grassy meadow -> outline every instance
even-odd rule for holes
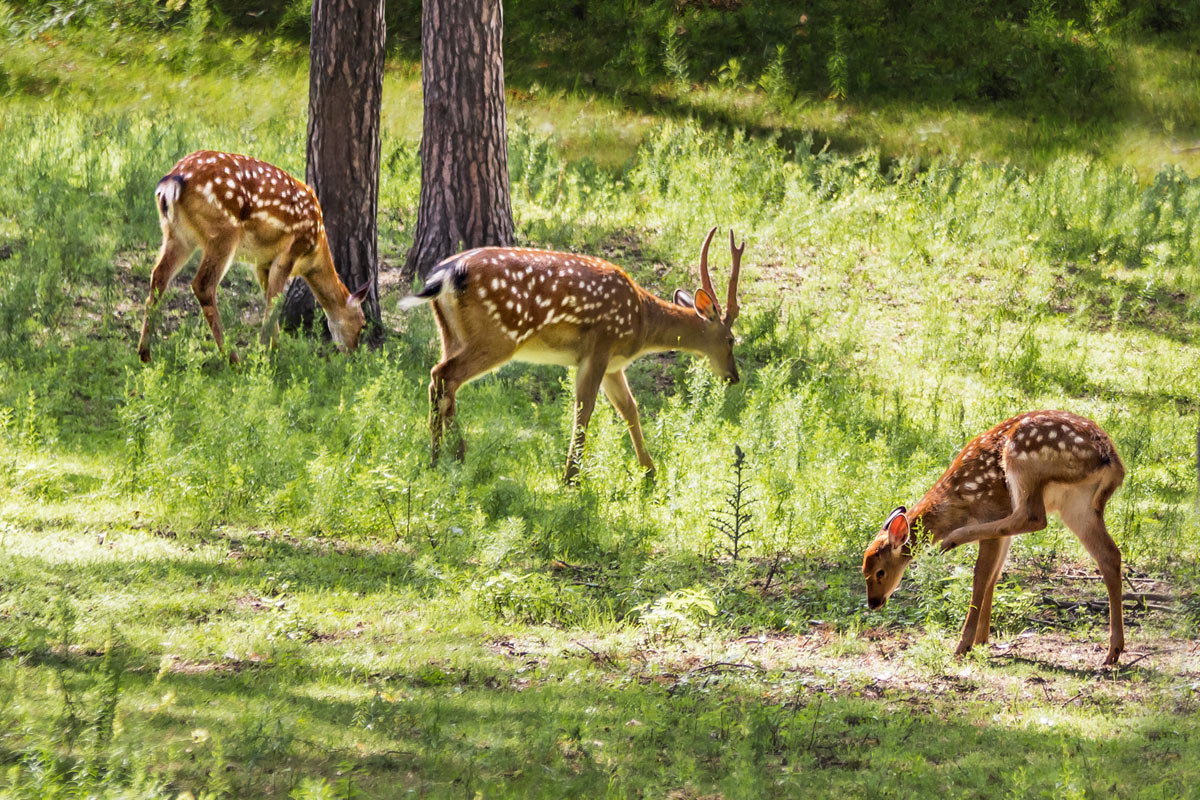
[[[239,366],[219,357],[182,273],[146,366],[134,354],[158,233],[152,186],[179,156],[203,146],[248,153],[304,174],[304,49],[286,35],[240,30],[196,12],[141,28],[64,21],[43,28],[0,3],[0,679],[0,798],[753,797],[1190,797],[1200,783],[1200,552],[1195,453],[1200,403],[1200,190],[1193,153],[1181,148],[1200,102],[1195,59],[1169,35],[1080,32],[1145,90],[1135,108],[1108,86],[1118,120],[1021,121],[1012,109],[871,94],[856,70],[838,98],[795,75],[796,101],[771,93],[770,58],[730,71],[649,48],[640,91],[534,84],[539,64],[517,50],[510,87],[510,173],[520,243],[606,256],[660,295],[695,286],[699,242],[713,223],[747,239],[739,323],[741,384],[725,387],[690,355],[647,356],[628,370],[658,478],[643,481],[621,420],[607,404],[596,408],[578,488],[560,486],[571,421],[571,375],[558,368],[512,364],[459,392],[466,460],[428,465],[427,378],[439,352],[428,309],[400,313],[398,268],[410,243],[419,190],[419,75],[403,40],[386,76],[380,226],[386,343],[342,358],[322,339],[285,336],[273,352],[255,344],[261,301],[249,268],[231,269],[219,301]],[[1112,435],[1129,471],[1106,515],[1128,575],[1127,650],[1118,669],[1097,670],[1107,645],[1107,605],[1092,562],[1060,523],[1018,539],[995,599],[993,642],[956,661],[951,655],[969,600],[974,548],[920,557],[885,610],[865,612],[860,555],[891,507],[918,499],[968,439],[1011,414],[1045,406],[1090,415]],[[749,499],[739,557],[713,521],[735,491],[734,447],[747,454],[740,489]],[[914,127],[938,117],[943,135],[921,138]],[[716,247],[716,282],[724,282],[729,255]]]

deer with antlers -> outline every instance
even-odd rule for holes
[[[656,351],[683,350],[707,356],[713,372],[733,384],[739,381],[731,327],[738,314],[737,287],[742,251],[730,230],[732,263],[724,316],[719,307],[708,268],[708,252],[716,227],[708,232],[700,255],[701,288],[693,295],[677,290],[673,302],[662,301],[636,284],[623,270],[601,258],[521,248],[483,247],[452,256],[434,268],[421,291],[401,301],[403,309],[430,301],[440,334],[443,359],[432,369],[430,388],[432,452],[436,463],[443,435],[455,416],[455,393],[464,384],[512,360],[576,367],[574,418],[565,474],[568,484],[577,479],[588,424],[601,388],[628,426],[639,464],[651,475],[655,466],[644,445],[637,404],[626,381],[625,367],[640,356]],[[463,457],[460,438],[456,456]]]
[[[337,346],[348,353],[356,348],[365,320],[361,305],[370,283],[352,293],[345,288],[334,267],[319,204],[312,189],[275,166],[247,156],[211,151],[197,151],[181,159],[158,183],[155,194],[163,237],[157,262],[154,266],[138,352],[143,362],[148,362],[153,313],[175,275],[197,248],[203,252],[192,286],[219,349],[224,351],[223,332],[216,303],[218,286],[237,252],[251,257],[256,265],[256,275],[266,299],[261,337],[264,342],[274,338],[279,327],[271,305],[293,273],[304,279],[325,312],[330,333]],[[231,350],[230,361],[237,362],[237,354]]]
[[[1048,512],[1058,512],[1064,524],[1074,533],[1097,564],[1109,597],[1110,641],[1104,665],[1115,664],[1124,648],[1120,551],[1108,533],[1104,519],[1105,504],[1122,482],[1126,471],[1110,437],[1094,421],[1068,412],[1047,410],[1025,413],[1004,421],[971,441],[911,511],[902,506],[894,510],[866,551],[863,566],[869,609],[881,608],[896,589],[914,553],[910,530],[920,527],[945,551],[969,542],[979,542],[971,602],[956,654],[960,655],[989,639],[993,591],[1003,567],[1013,536],[1046,528]]]

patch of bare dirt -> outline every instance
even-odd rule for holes
[[[1127,640],[1129,648],[1116,668],[1100,668],[1107,646],[1107,632],[1082,634],[1027,632],[982,646],[982,654],[959,660],[948,656],[952,645],[920,638],[915,632],[870,629],[857,636],[841,635],[819,626],[807,634],[772,632],[726,639],[652,646],[614,638],[576,638],[567,648],[532,639],[507,639],[489,646],[497,655],[527,664],[555,657],[584,658],[614,679],[629,678],[669,688],[727,679],[761,683],[764,693],[793,692],[798,685],[810,691],[868,698],[891,697],[925,703],[969,693],[974,699],[1009,703],[1017,699],[1042,704],[1123,707],[1200,688],[1200,641],[1134,632]]]
[[[268,660],[268,656],[261,654],[253,653],[243,656],[239,656],[228,652],[222,660],[199,660],[187,659],[174,655],[169,654],[163,657],[163,664],[162,669],[173,674],[192,675],[219,674],[234,674],[253,668],[265,665]]]
[[[247,594],[234,599],[234,604],[238,609],[253,611],[267,611],[283,609],[286,603],[284,598],[261,597]]]

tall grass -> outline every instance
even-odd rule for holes
[[[50,115],[7,114],[0,142],[0,218],[11,253],[0,264],[3,387],[0,402],[11,418],[50,432],[54,447],[98,453],[105,493],[174,525],[261,524],[373,535],[389,531],[388,510],[406,491],[421,497],[422,524],[470,530],[524,518],[532,535],[565,536],[546,550],[598,547],[624,525],[621,499],[637,502],[647,547],[706,549],[705,528],[678,516],[718,492],[734,443],[747,451],[771,508],[759,535],[774,540],[792,520],[790,547],[850,553],[884,507],[917,493],[965,439],[1011,413],[1038,405],[1065,406],[1096,417],[1134,458],[1122,502],[1138,535],[1129,547],[1148,558],[1179,553],[1193,405],[1200,277],[1185,266],[1197,261],[1200,187],[1178,171],[1164,171],[1145,189],[1128,173],[1074,157],[1037,174],[973,163],[938,163],[920,172],[904,161],[883,173],[871,153],[849,158],[712,135],[690,125],[665,125],[623,175],[565,163],[545,139],[519,128],[511,138],[514,207],[523,241],[611,255],[662,292],[695,282],[689,266],[701,231],[712,222],[732,224],[750,240],[740,351],[751,379],[727,390],[688,358],[649,362],[633,372],[661,478],[648,495],[638,486],[620,424],[607,409],[596,420],[586,468],[592,490],[604,495],[587,536],[568,535],[543,518],[563,496],[552,490],[570,414],[561,371],[516,366],[467,390],[461,407],[471,455],[463,465],[426,466],[424,371],[434,357],[425,313],[393,318],[398,334],[384,350],[351,359],[312,359],[308,342],[289,341],[276,353],[258,353],[238,372],[217,366],[197,314],[183,312],[180,330],[156,342],[157,362],[143,370],[128,349],[157,232],[147,187],[180,155],[205,143],[254,153],[298,172],[298,122],[238,131],[139,117],[98,118],[67,112]],[[384,237],[402,247],[406,237],[388,220],[411,218],[416,196],[415,150],[385,142]],[[243,277],[223,297],[230,308],[245,308],[252,295]],[[664,395],[646,391],[652,380],[674,379],[675,390]]]
[[[270,353],[251,345],[258,306],[248,270],[233,270],[221,295],[229,331],[246,358],[236,369],[219,358],[182,280],[149,367],[134,358],[135,337],[158,233],[151,197],[155,180],[181,155],[202,145],[249,152],[302,174],[302,122],[218,127],[184,117],[0,111],[0,525],[21,543],[24,530],[151,531],[197,544],[184,563],[159,564],[151,554],[127,569],[64,567],[93,601],[75,634],[94,643],[135,615],[217,615],[209,590],[251,582],[255,598],[283,598],[302,584],[431,607],[449,630],[542,624],[605,630],[638,624],[653,643],[705,630],[804,629],[817,618],[852,637],[859,626],[856,559],[888,508],[919,496],[970,437],[1014,412],[1050,405],[1091,415],[1112,434],[1129,470],[1108,517],[1130,569],[1175,572],[1198,555],[1192,465],[1200,360],[1199,185],[1168,169],[1143,186],[1131,172],[1081,158],[1062,158],[1040,173],[974,162],[896,163],[882,169],[875,153],[845,156],[669,123],[649,138],[628,170],[615,173],[566,159],[545,136],[518,124],[509,139],[514,211],[522,242],[606,255],[665,297],[676,286],[695,289],[694,257],[710,224],[733,225],[748,241],[739,333],[744,382],[727,388],[688,355],[645,359],[629,372],[659,477],[643,482],[620,418],[604,406],[592,421],[581,488],[566,491],[558,484],[571,421],[569,377],[555,368],[513,365],[464,389],[458,401],[467,459],[428,465],[426,382],[437,352],[429,312],[397,313],[398,287],[384,303],[394,333],[382,348],[340,358],[320,341],[287,337]],[[177,648],[209,661],[240,647],[304,675],[298,643],[318,637],[322,610],[301,605],[238,632],[206,623],[204,636],[164,645],[145,629],[128,644],[143,666]],[[15,593],[0,630],[22,652],[59,652],[30,632],[53,629],[55,571],[27,554],[10,556]],[[387,253],[403,252],[417,201],[417,153],[410,143],[384,141],[381,233]],[[966,578],[959,553],[914,575],[917,591],[890,612],[935,630],[960,618]],[[746,454],[745,492],[755,500],[749,563],[730,564],[720,555],[728,544],[708,522],[727,491],[735,445]],[[238,760],[294,753],[300,721],[271,713],[269,693],[226,734]],[[1016,550],[1048,558],[1086,558],[1058,524],[1023,539]],[[780,553],[796,592],[772,598],[746,588],[757,569]],[[81,775],[75,762],[46,766],[26,747],[12,795],[31,796],[37,774]],[[736,712],[798,746],[815,723],[773,722],[753,703]],[[122,586],[160,576],[180,595],[133,598]],[[1025,594],[997,610],[1001,630],[1022,629]],[[430,753],[447,753],[425,711],[387,724],[426,726]],[[336,549],[299,562],[290,547],[310,536]],[[162,788],[136,764],[118,782],[143,781],[145,797]],[[637,694],[636,714],[653,720],[656,696]],[[732,710],[703,705],[714,727]],[[748,732],[733,738],[752,750],[763,737]],[[248,550],[244,567],[214,566]],[[356,714],[388,716],[365,700]],[[380,655],[361,652],[363,675]],[[341,556],[345,547],[364,548],[353,562]]]

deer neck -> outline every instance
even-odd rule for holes
[[[940,480],[914,507],[910,513],[909,522],[912,529],[918,531],[923,530],[925,535],[930,537],[930,541],[936,543],[968,521],[965,507],[951,497],[945,485]]]
[[[350,293],[337,274],[327,239],[322,237],[311,267],[304,277],[312,291],[315,298],[327,315],[337,314],[345,309]]]
[[[643,291],[643,333],[641,351],[646,352],[681,350],[696,353],[705,353],[705,334],[708,323],[693,309],[662,300]]]

